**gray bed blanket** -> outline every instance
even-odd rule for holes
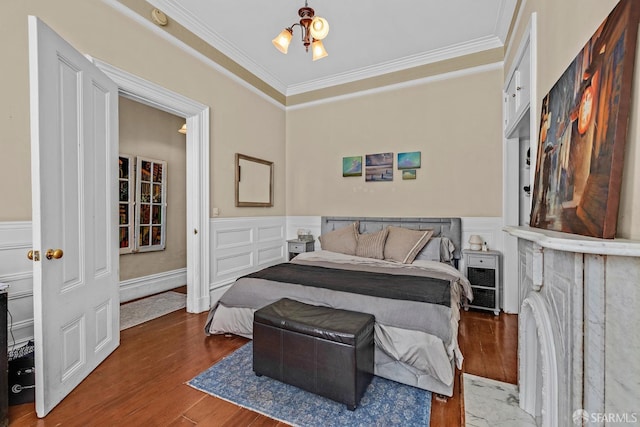
[[[272,281],[298,284],[384,298],[425,302],[447,306],[451,304],[450,289],[450,281],[431,277],[403,275],[366,271],[358,271],[292,263],[282,263],[245,276],[249,278],[257,278]]]

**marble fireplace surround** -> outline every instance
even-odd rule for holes
[[[527,227],[504,227],[506,232],[518,238],[519,286],[521,307],[519,317],[518,348],[519,367],[518,380],[521,408],[535,417],[538,425],[553,427],[563,425],[605,425],[604,419],[640,419],[640,363],[640,335],[636,329],[640,324],[640,308],[636,306],[640,299],[640,242],[621,239],[606,240]],[[573,415],[580,410],[578,414],[588,417],[574,423]]]

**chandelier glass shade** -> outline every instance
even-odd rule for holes
[[[307,53],[311,44],[312,56],[313,61],[329,56],[321,41],[328,35],[329,29],[329,25],[326,19],[316,16],[314,10],[308,6],[305,0],[305,6],[299,9],[298,14],[301,17],[299,23],[295,23],[290,27],[285,28],[277,37],[272,40],[273,45],[281,52],[286,54],[293,35],[293,27],[297,25],[301,27],[302,33],[302,41]]]

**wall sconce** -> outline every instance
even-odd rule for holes
[[[472,250],[481,250],[484,242],[481,236],[477,235],[471,235],[469,241],[471,251]]]
[[[178,131],[179,133],[184,134],[186,135],[187,131],[187,127],[186,124],[187,123],[183,124],[181,128]]]

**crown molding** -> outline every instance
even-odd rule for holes
[[[236,83],[252,92],[271,104],[281,109],[284,109],[284,105],[267,94],[233,73],[187,44],[179,40],[172,35],[161,29],[132,10],[118,0],[101,0],[106,4],[124,15],[169,43],[179,49],[196,58],[224,76],[229,78]]]
[[[203,22],[186,11],[186,10],[179,2],[167,0],[150,0],[149,3],[165,12],[173,19],[198,37],[202,39],[247,70],[282,94],[286,94],[287,89],[287,85],[259,64],[252,60],[232,44],[221,37],[214,31],[210,30]]]
[[[177,2],[170,0],[148,0],[152,5],[162,10],[183,26],[196,35],[207,42],[235,62],[278,91],[286,96],[296,95],[337,85],[344,84],[424,65],[475,53],[503,46],[504,36],[498,35],[489,36],[431,51],[359,69],[333,75],[322,78],[288,86],[283,82],[247,56],[233,45],[210,29],[196,17],[192,15]],[[510,23],[508,11],[514,9],[516,0],[502,0],[503,4],[501,15],[496,24],[506,36]]]
[[[295,95],[311,91],[374,77],[442,61],[504,46],[501,41],[497,36],[491,36],[474,40],[419,54],[398,59],[348,72],[337,74],[324,78],[289,86],[286,93],[287,96]]]
[[[291,111],[349,99],[396,90],[422,85],[439,81],[456,78],[479,73],[502,69],[504,65],[503,61],[487,64],[439,74],[418,79],[411,80],[404,82],[391,84],[384,86],[336,96],[324,98],[318,100],[305,102],[286,107],[286,111]]]
[[[500,12],[497,20],[496,21],[496,26],[494,32],[504,45],[506,41],[513,17],[515,9],[517,4],[517,0],[502,0],[501,3]]]
[[[501,12],[496,21],[496,34],[426,52],[371,66],[332,75],[326,77],[288,86],[262,66],[251,59],[240,50],[206,26],[203,22],[188,12],[180,3],[173,0],[146,0],[149,4],[162,10],[183,27],[212,46],[237,64],[245,69],[280,93],[286,96],[291,96],[388,74],[480,52],[486,50],[504,47],[504,42],[511,23],[510,16],[518,0],[501,0]],[[215,64],[214,61],[195,51],[191,46],[179,41],[170,34],[153,26],[150,22],[141,19],[137,22],[144,22],[145,26],[152,28],[154,32],[161,33],[165,39],[173,39],[173,44],[190,53],[195,53],[199,57],[206,58],[206,62]],[[227,75],[233,74],[216,64],[215,68]],[[118,4],[118,0],[102,0],[112,5]],[[241,79],[234,75],[236,81]],[[124,7],[118,7],[121,11]]]

